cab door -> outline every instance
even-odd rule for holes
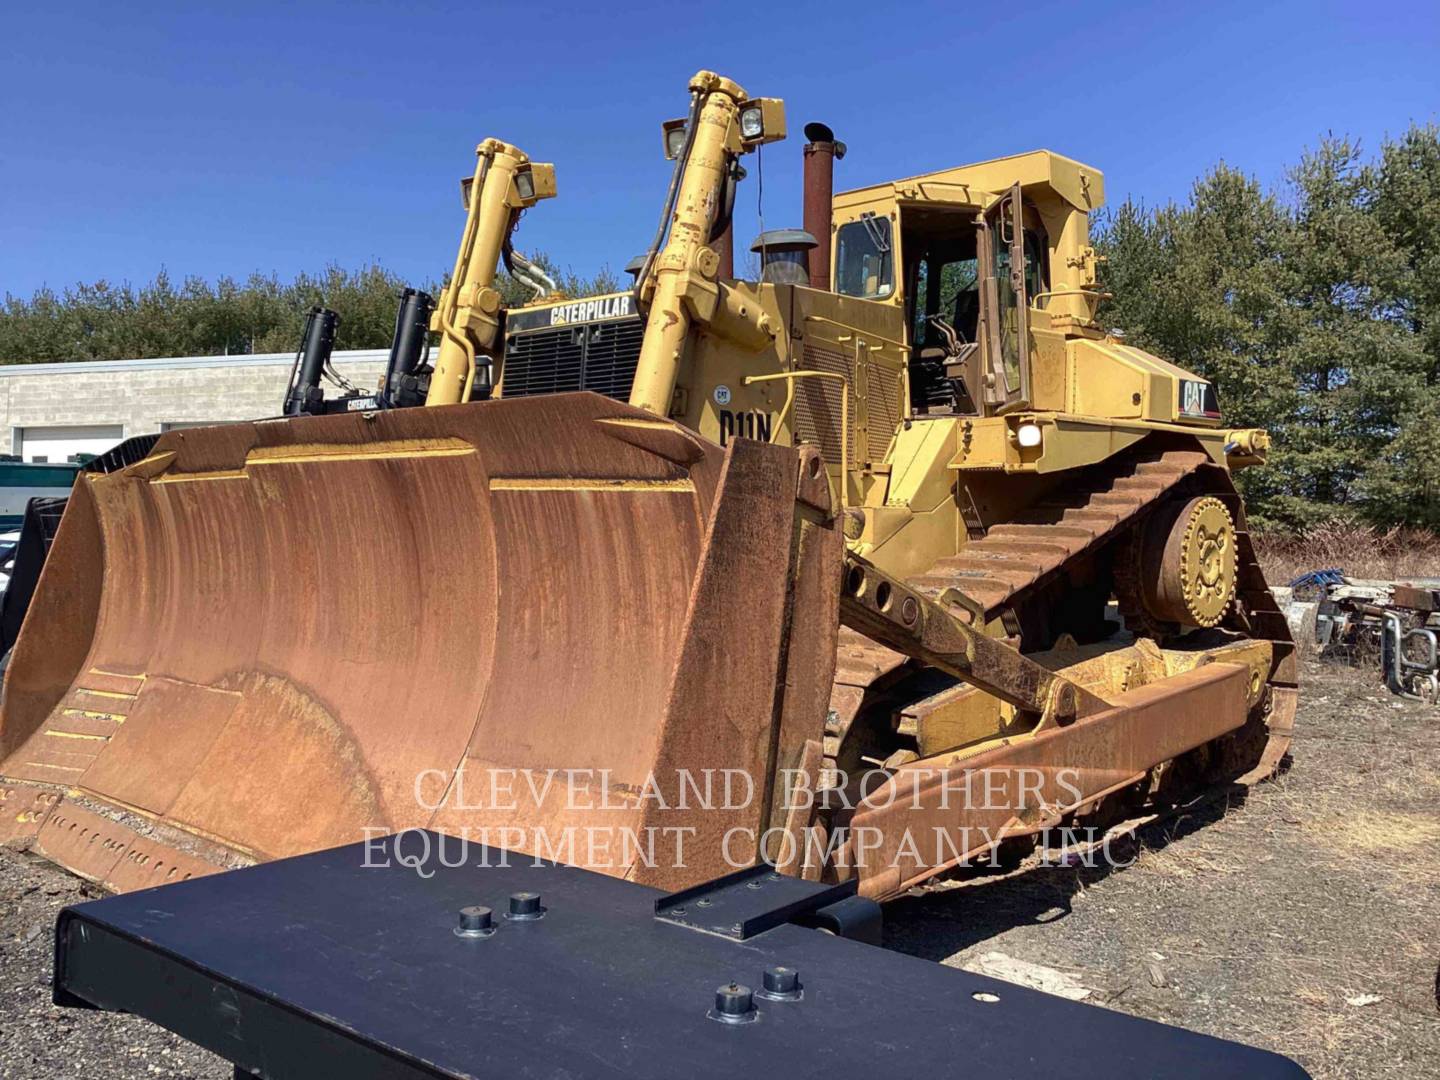
[[[986,277],[990,287],[986,291],[987,352],[990,367],[986,398],[993,411],[999,412],[1027,406],[1030,401],[1030,381],[1028,308],[1022,198],[1020,186],[1016,184],[985,212],[986,238],[983,247],[987,255]]]

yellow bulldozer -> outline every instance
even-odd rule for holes
[[[383,407],[169,432],[77,483],[6,676],[0,731],[0,837],[122,891],[419,826],[676,888],[758,861],[881,899],[1050,829],[1102,826],[1218,783],[1251,782],[1275,771],[1288,745],[1296,703],[1294,648],[1257,564],[1230,471],[1265,460],[1266,433],[1225,426],[1210,382],[1104,332],[1087,216],[1104,202],[1099,171],[1044,150],[832,194],[829,177],[842,147],[823,125],[807,127],[805,235],[761,239],[759,280],[738,280],[729,268],[729,221],[744,156],[786,136],[783,105],[707,71],[691,80],[689,114],[662,127],[673,176],[633,291],[583,298],[547,296],[507,310],[496,282],[501,260],[545,282],[510,246],[521,213],[556,192],[554,169],[495,139],[480,144],[458,257],[430,324],[440,341],[435,362],[398,373],[425,407]]]

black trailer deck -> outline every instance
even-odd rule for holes
[[[776,877],[762,867],[674,896],[592,872],[471,845],[414,832],[69,907],[59,917],[54,987],[57,1003],[136,1013],[236,1063],[236,1076],[297,1077],[665,1077],[946,1075],[1016,1078],[1297,1078],[1308,1074],[1285,1057],[887,951],[837,934],[873,935],[874,906],[838,890]],[[768,973],[779,999],[762,997]]]

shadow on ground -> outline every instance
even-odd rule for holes
[[[1073,897],[1113,876],[1126,874],[1145,851],[1161,850],[1241,809],[1249,789],[1234,787],[1111,840],[1106,849],[1093,850],[1072,866],[1064,863],[1057,852],[1033,854],[1019,869],[1007,872],[978,867],[909,897],[899,898],[886,906],[886,947],[938,962],[1020,926],[1060,926],[1073,911]]]

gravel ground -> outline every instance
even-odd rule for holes
[[[1368,671],[1329,667],[1307,671],[1291,770],[1273,782],[1146,828],[1114,853],[1134,864],[1122,869],[1028,865],[1009,875],[949,883],[887,906],[887,946],[955,966],[974,965],[991,952],[1057,969],[1090,991],[1091,1002],[1278,1050],[1297,1059],[1318,1078],[1440,1077],[1440,862],[1440,709],[1392,699]],[[95,896],[91,888],[53,867],[14,852],[0,851],[0,1072],[5,1080],[75,1077],[230,1079],[229,1065],[136,1018],[55,1008],[49,993],[54,918],[62,906]]]
[[[231,1080],[234,1068],[226,1062],[137,1017],[56,1007],[51,1002],[50,988],[56,915],[65,906],[103,895],[101,891],[36,858],[0,848],[0,1077],[4,1080],[58,1080],[62,1078],[132,1080],[163,1078]]]

